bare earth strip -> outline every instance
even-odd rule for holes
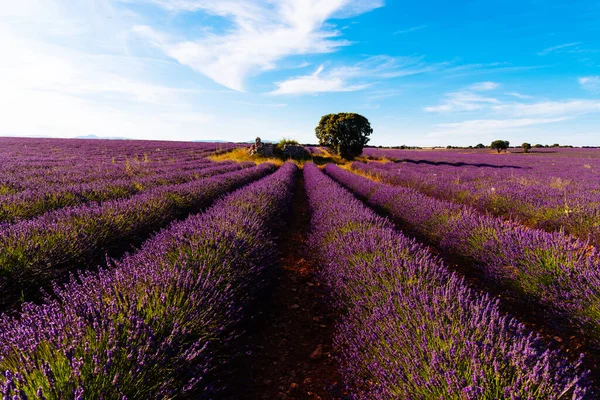
[[[310,251],[306,246],[310,218],[303,180],[300,176],[296,186],[289,229],[281,234],[281,273],[274,285],[272,296],[264,307],[265,313],[257,317],[254,325],[250,330],[245,350],[246,354],[239,362],[237,375],[232,382],[232,392],[223,393],[223,398],[266,399],[342,399],[344,395],[331,342],[334,328],[334,313],[325,305],[323,287],[319,284],[314,265],[307,259]]]

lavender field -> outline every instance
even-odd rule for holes
[[[600,393],[600,149],[536,149],[529,153],[482,150],[396,150],[367,148],[354,162],[338,163],[319,147],[309,147],[307,161],[259,162],[230,159],[243,144],[191,142],[0,138],[0,391],[3,399],[465,399],[596,399]]]

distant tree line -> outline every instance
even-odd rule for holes
[[[365,146],[365,148],[375,148],[394,149],[411,149],[409,150],[418,149],[422,149],[422,147],[416,146],[412,146],[404,145],[405,144],[398,146],[380,146],[382,145],[374,146]]]
[[[487,146],[482,143],[478,143],[478,144],[474,146],[471,145],[467,146],[457,146],[449,145],[444,148],[449,149],[483,149],[488,148],[492,149],[497,150],[497,152],[505,151],[510,148],[517,148],[521,147],[526,154],[533,148],[575,148],[571,145],[561,145],[557,143],[550,145],[536,144],[532,145],[526,141],[519,146],[510,146],[510,141],[500,140],[494,140],[491,144]],[[581,148],[598,148],[598,146],[581,146]],[[440,148],[443,146],[434,146],[434,148]]]

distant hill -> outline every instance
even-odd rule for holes
[[[79,136],[75,137],[78,139],[99,139],[118,140],[134,140],[129,138],[123,137],[100,137],[96,135],[90,134],[91,135]]]
[[[279,140],[273,140],[265,139],[261,139],[262,142],[267,143],[279,143]],[[241,142],[244,143],[248,143],[250,144],[255,143],[255,140],[250,140],[252,141]]]

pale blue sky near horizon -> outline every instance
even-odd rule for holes
[[[495,139],[545,144],[600,145],[600,1],[436,1],[404,2],[388,0],[81,0],[75,3],[64,0],[20,0],[0,8],[0,108],[0,136],[76,137],[90,135],[139,139],[249,141],[258,136],[273,140],[288,137],[315,143],[314,128],[322,114],[354,111],[368,117],[374,130],[370,144],[432,146],[486,144]]]

